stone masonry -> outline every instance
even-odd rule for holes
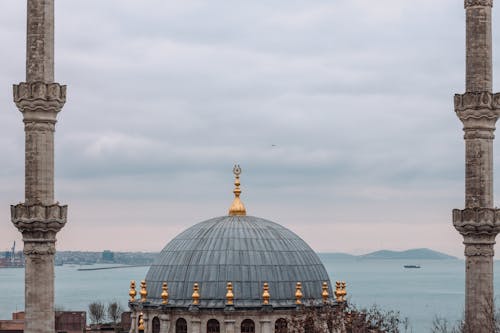
[[[14,102],[23,115],[25,134],[25,202],[11,206],[11,216],[13,224],[22,234],[24,243],[25,267],[25,333],[55,333],[54,310],[54,262],[56,233],[66,224],[67,206],[60,206],[54,199],[54,134],[57,114],[62,108],[66,99],[66,87],[54,82],[54,0],[27,0],[27,38],[26,61],[26,81],[13,86]]]
[[[453,210],[453,224],[464,238],[466,266],[465,307],[465,331],[477,333],[493,332],[494,299],[493,295],[493,262],[495,238],[500,231],[500,210],[494,208],[493,199],[493,145],[495,125],[500,113],[500,94],[492,94],[492,39],[491,20],[492,0],[465,0],[466,20],[466,93],[455,95],[455,112],[463,124],[465,144],[465,210]]]

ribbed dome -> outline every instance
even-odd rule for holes
[[[270,303],[274,306],[286,306],[294,304],[295,286],[297,281],[302,283],[303,301],[306,305],[309,300],[321,300],[322,283],[327,281],[331,295],[331,287],[328,275],[317,254],[297,235],[280,225],[264,219],[248,216],[223,216],[199,223],[181,233],[165,246],[147,273],[148,299],[152,302],[161,302],[162,283],[167,281],[169,289],[169,304],[179,306],[187,306],[192,303],[193,283],[199,283],[200,307],[223,307],[225,303],[226,287],[227,282],[233,282],[234,300],[235,306],[260,306],[262,302],[262,290],[264,281],[269,283]]]

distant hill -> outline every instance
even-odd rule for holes
[[[413,249],[402,251],[381,250],[362,255],[355,255],[344,253],[319,253],[320,258],[326,260],[330,259],[334,260],[345,259],[377,259],[390,260],[394,259],[409,260],[442,260],[457,259],[459,258],[450,255],[429,249],[425,248],[420,248],[418,249]]]
[[[420,260],[436,260],[455,259],[459,259],[441,252],[434,251],[430,249],[424,248],[418,249],[412,249],[404,251],[397,251],[383,250],[377,251],[363,255],[357,256],[362,259],[397,259]]]

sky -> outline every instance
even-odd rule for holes
[[[160,251],[177,233],[198,222],[226,214],[233,197],[233,164],[241,164],[242,199],[249,215],[262,217],[282,224],[304,238],[316,251],[360,254],[384,248],[396,250],[425,247],[463,257],[462,239],[450,221],[452,208],[464,208],[464,148],[462,127],[453,110],[453,94],[464,92],[464,10],[461,0],[275,0],[271,1],[185,0],[66,0],[56,2],[56,82],[68,85],[67,102],[57,121],[55,154],[56,200],[69,206],[68,224],[58,235],[57,248],[63,250]],[[0,15],[0,129],[0,250],[7,250],[20,235],[10,222],[10,205],[24,201],[24,137],[22,117],[12,101],[12,84],[25,80],[25,47],[26,1],[3,0]],[[500,34],[494,33],[494,73],[500,73]],[[498,6],[493,8],[494,32],[500,15]],[[498,176],[495,182],[495,204],[500,197]],[[498,175],[499,154],[494,155]]]

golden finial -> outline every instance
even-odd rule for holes
[[[199,297],[200,299],[199,288],[198,283],[194,283],[193,287],[192,302],[193,305],[199,305]]]
[[[322,289],[322,295],[323,303],[327,303],[329,296],[328,288],[328,284],[327,282],[323,282]]]
[[[139,316],[139,323],[138,330],[140,331],[144,331],[145,329],[144,324],[143,313],[141,312]]]
[[[270,296],[268,283],[266,281],[263,286],[263,295],[262,293],[263,303],[264,305],[268,305],[269,303]]]
[[[140,295],[141,297],[141,302],[146,302],[147,298],[147,293],[148,295],[147,289],[147,285],[145,280],[142,280],[141,283]]]
[[[301,282],[297,282],[296,285],[296,293],[295,291],[296,304],[302,304],[301,300],[303,296],[302,291],[302,286]]]
[[[347,296],[346,287],[346,282],[344,281],[341,282],[342,292],[342,301],[345,302],[346,300],[346,294]]]
[[[226,304],[229,305],[233,305],[234,297],[233,290],[233,286],[231,282],[229,282],[227,283]]]
[[[243,203],[241,202],[240,198],[241,190],[239,186],[240,186],[240,182],[239,177],[241,173],[241,169],[239,165],[235,165],[233,169],[233,172],[235,176],[235,188],[233,192],[235,195],[235,197],[229,210],[229,215],[232,216],[246,216],[246,210]]]
[[[129,292],[130,300],[128,301],[133,302],[135,301],[136,293],[136,289],[135,291],[136,286],[135,285],[135,281],[133,280],[131,280],[130,284],[130,288]]]
[[[337,302],[345,302],[346,298],[346,283],[343,281],[337,281],[336,284],[336,289],[335,294]]]
[[[162,291],[161,296],[162,300],[162,304],[168,304],[168,296],[169,298],[168,290],[168,286],[166,282],[164,282],[162,286]]]

